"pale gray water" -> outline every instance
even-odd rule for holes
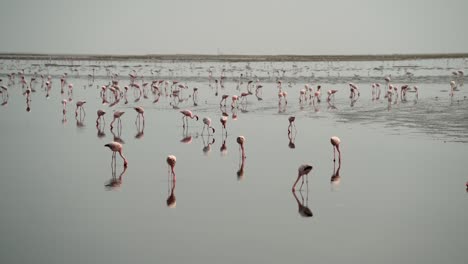
[[[78,76],[67,66],[45,66],[43,61],[1,61],[3,85],[8,85],[6,74],[26,67],[26,73],[53,74],[53,87],[48,100],[38,81],[34,86],[37,91],[31,95],[30,112],[26,112],[26,101],[16,78],[16,85],[9,85],[8,105],[0,107],[0,263],[237,263],[242,262],[295,263],[464,263],[468,232],[465,227],[468,217],[465,184],[468,178],[464,163],[468,154],[468,94],[464,85],[451,101],[447,95],[453,69],[466,69],[465,60],[437,62],[415,61],[429,69],[409,80],[393,67],[360,80],[345,73],[350,63],[337,64],[330,77],[322,76],[317,80],[293,76],[293,71],[286,71],[282,87],[289,93],[287,109],[278,109],[277,89],[274,78],[258,74],[263,87],[263,100],[258,102],[254,95],[238,111],[238,120],[233,120],[228,101],[227,152],[221,156],[220,95],[239,93],[229,74],[225,89],[219,89],[219,96],[208,86],[207,71],[211,65],[217,78],[222,66],[211,63],[193,63],[194,71],[179,63],[158,65],[180,70],[159,78],[184,80],[190,88],[182,93],[187,96],[195,86],[199,87],[198,106],[193,106],[192,98],[179,104],[180,109],[189,108],[202,117],[210,116],[217,131],[213,137],[201,136],[202,122],[189,121],[189,135],[193,136],[191,144],[180,143],[184,137],[180,112],[171,108],[172,98],[161,96],[159,103],[153,104],[153,94],[135,104],[133,94],[129,91],[127,105],[121,103],[112,108],[101,105],[97,87],[109,83],[102,62],[83,62]],[[103,146],[114,139],[109,127],[113,109],[124,110],[122,136],[129,165],[119,189],[109,191],[105,186],[112,177],[111,152]],[[407,82],[420,88],[419,100],[414,101],[414,93],[407,93],[408,101],[389,105],[386,100],[372,101],[370,82],[383,82],[382,76],[391,73],[399,85]],[[311,218],[301,218],[291,187],[297,175],[297,168],[304,163],[315,166],[309,177],[308,188],[296,192],[297,198],[307,203],[313,214]],[[169,183],[165,158],[169,154],[177,155],[176,209],[166,206]],[[298,104],[299,91],[306,81],[322,85],[322,102],[316,105]],[[68,104],[67,123],[62,123],[61,99],[59,75],[69,71],[68,81],[74,84],[73,101]],[[341,181],[338,186],[329,184],[334,171],[332,148],[328,139],[334,135],[341,137],[343,160],[340,170]],[[136,140],[135,111],[129,107],[138,105],[145,107],[146,124],[143,137]],[[246,157],[243,178],[238,179],[240,157],[236,138],[239,134],[246,137]],[[75,100],[87,99],[84,127],[77,127],[74,114]],[[109,68],[121,76],[121,87],[128,84],[128,74],[140,61],[126,67],[115,61]],[[98,108],[107,110],[105,136],[98,139],[95,123]],[[297,130],[294,149],[288,148],[287,117],[295,114]],[[360,86],[361,96],[351,108],[347,83],[351,80]],[[328,107],[325,93],[330,88],[338,89],[333,109]],[[94,66],[101,75],[92,84],[86,76]],[[253,64],[251,72],[266,73],[264,64]],[[360,68],[374,68],[376,62],[359,62]],[[123,172],[122,161],[118,156],[116,177]],[[149,69],[141,66],[146,81],[152,80]],[[209,151],[204,147],[215,139]],[[287,86],[288,80],[293,80],[292,87]]]

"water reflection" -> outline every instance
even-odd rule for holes
[[[114,154],[112,157],[111,166],[112,176],[110,180],[105,184],[106,189],[109,190],[116,190],[120,189],[121,186],[123,181],[123,177],[127,170],[127,166],[125,166],[119,176],[120,177],[116,177],[116,157]]]
[[[166,201],[167,206],[170,208],[175,208],[176,206],[176,198],[175,194],[176,180],[175,168],[176,162],[176,157],[173,155],[168,155],[166,161],[168,165],[168,197]]]
[[[308,186],[307,184],[306,193],[306,198],[304,199],[303,193],[302,191],[298,191],[301,197],[301,201],[297,196],[296,191],[292,191],[292,193],[297,203],[298,207],[298,212],[300,216],[305,217],[311,217],[314,215],[308,206],[308,199],[309,191]]]
[[[211,146],[215,143],[215,139],[212,135],[208,135],[205,141],[205,136],[202,135],[203,147],[203,149],[202,150],[204,155],[208,155],[211,151]]]
[[[334,162],[333,171],[331,178],[331,182],[332,190],[336,190],[339,185],[341,181],[340,171],[341,167],[341,162],[338,162],[338,168],[336,168],[336,162]]]
[[[244,177],[245,158],[246,158],[244,145],[245,141],[245,137],[243,136],[238,136],[236,140],[239,145],[239,152],[240,156],[239,161],[239,170],[238,168],[237,174],[238,180],[242,180]]]
[[[221,156],[226,156],[227,152],[227,144],[226,146],[227,132],[226,134],[222,133],[222,143],[220,149]]]
[[[86,125],[84,125],[85,114],[81,114],[81,112],[79,115],[75,115],[76,125],[77,128],[82,128]]]

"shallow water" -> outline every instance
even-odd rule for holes
[[[244,64],[200,63],[101,62],[96,61],[52,63],[41,61],[0,61],[3,84],[9,87],[8,104],[0,106],[0,209],[0,263],[173,263],[304,262],[337,263],[350,262],[373,263],[463,263],[468,239],[465,183],[468,179],[464,164],[468,151],[468,93],[463,85],[452,99],[447,95],[453,69],[466,69],[466,60],[447,60],[413,61],[412,77],[395,67],[407,62],[334,62],[322,72],[321,63],[250,63],[247,72]],[[152,93],[136,102],[133,92],[128,93],[128,104],[102,105],[98,87],[109,82],[108,73],[119,73],[121,86],[128,85],[128,73],[135,68],[146,79],[180,79],[189,86],[181,103],[163,95],[156,104]],[[391,73],[397,85],[407,83],[419,86],[419,99],[409,92],[405,102],[388,103],[386,99],[372,100],[370,82],[385,83],[381,77]],[[252,95],[237,109],[219,107],[220,95],[241,93],[236,89],[239,73],[249,76],[238,89],[246,91],[246,80],[258,77],[262,85],[262,101]],[[27,113],[26,99],[17,77],[14,84],[9,84],[6,74],[24,68],[27,81],[34,72],[53,76],[53,85],[48,100],[39,76]],[[109,126],[113,109],[123,111],[121,137],[129,164],[126,171],[119,156],[114,172],[111,166],[111,152],[103,146],[115,138]],[[190,119],[188,130],[184,130],[179,110],[188,108],[201,117],[210,116],[217,131],[213,136],[201,135],[203,124]],[[322,85],[322,103],[298,103],[299,91],[306,82]],[[175,209],[167,206],[171,185],[166,161],[168,154],[177,155],[175,195]],[[314,167],[301,191],[292,192],[291,187],[297,176],[297,168],[304,163],[311,163]],[[330,180],[338,168],[329,139],[334,134],[341,138],[342,163],[339,169],[340,181],[332,184]],[[286,68],[282,86],[288,93],[288,104],[279,106],[273,69]],[[223,66],[229,74],[224,88],[210,87],[207,76],[210,67],[217,78]],[[60,94],[60,75],[69,72],[68,82],[75,84],[73,95]],[[143,135],[137,131],[135,106],[144,106],[146,119]],[[350,102],[347,84],[350,80],[359,85],[362,94],[356,102]],[[104,135],[98,133],[95,123],[97,109],[106,109]],[[76,100],[87,100],[82,123],[74,114]],[[245,136],[246,159],[242,165],[236,138],[239,134]],[[227,137],[223,138],[219,119],[223,110],[228,114]],[[297,132],[288,137],[288,118],[296,115]],[[326,91],[331,88],[340,90],[329,105],[325,99]],[[363,73],[381,65],[381,72],[357,77],[352,72]],[[122,179],[121,185],[114,188],[105,187],[113,177]],[[298,209],[307,206],[314,216],[301,217]],[[64,123],[61,101],[70,97]],[[192,87],[199,87],[197,107],[192,96]],[[94,82],[86,76],[94,69],[96,74]],[[225,139],[226,151],[220,150]]]

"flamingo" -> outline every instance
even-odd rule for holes
[[[141,106],[137,107],[134,107],[134,109],[138,114],[137,113],[137,118],[135,122],[136,124],[138,120],[139,122],[140,120],[140,116],[143,121],[144,124],[144,110]]]
[[[454,94],[454,92],[457,88],[457,86],[455,82],[456,81],[450,81],[451,90],[450,95],[452,98]]]
[[[312,165],[306,164],[302,164],[298,169],[298,176],[295,182],[292,187],[292,191],[294,192],[295,191],[295,187],[300,179],[301,179],[301,177],[304,182],[303,176],[306,175],[312,171],[313,167]],[[302,189],[302,184],[301,187]]]
[[[320,103],[321,99],[320,100],[321,95],[320,88],[321,90],[321,86],[319,84],[317,87],[317,90],[314,95],[315,97],[316,99],[317,97],[317,102]]]
[[[122,144],[119,143],[114,141],[114,142],[109,143],[105,145],[104,146],[109,148],[112,152],[113,150],[113,159],[114,159],[117,152],[119,153],[124,162],[124,165],[125,169],[128,165],[128,162],[126,158],[122,155],[123,148]]]
[[[334,157],[333,161],[335,161],[335,150],[338,151],[339,155],[339,163],[341,163],[341,153],[339,147],[341,141],[338,137],[334,136],[333,135],[330,139],[331,143],[333,147],[334,153]]]
[[[338,90],[334,90],[332,89],[333,90],[328,90],[327,92],[328,96],[327,101],[330,101],[331,100],[331,96],[333,96],[333,98],[335,97],[335,93],[339,91]]]
[[[167,165],[168,163],[168,169],[170,166],[170,173],[172,173],[173,177],[173,181],[176,181],[176,177],[174,167],[175,169],[176,161],[176,156],[172,155],[168,155],[166,159]]]
[[[183,119],[183,127],[185,127],[185,124],[186,122],[188,127],[188,118],[194,119],[195,118],[198,122],[199,118],[198,116],[193,114],[190,110],[183,110],[179,112],[183,114],[182,121]]]
[[[220,121],[222,125],[222,127],[226,132],[225,131],[226,135],[227,135],[226,124],[228,119],[226,115],[225,117],[224,114],[220,119]]]
[[[63,107],[63,111],[62,111],[65,116],[66,110],[67,100],[65,99],[63,99],[62,102]]]
[[[206,127],[207,127],[208,133],[209,136],[209,129],[211,128],[213,133],[215,133],[215,129],[211,126],[211,119],[209,117],[205,117],[203,118],[203,122],[204,124],[203,129],[201,134],[203,135],[205,128]]]
[[[100,120],[102,119],[105,123],[104,119],[103,115],[104,116],[106,112],[103,110],[99,109],[98,111],[97,109],[97,116],[96,125],[98,125]]]
[[[113,120],[110,125],[111,129],[113,129],[113,123],[118,119],[119,124],[121,125],[121,116],[126,112],[120,111],[115,111],[113,115]]]
[[[87,101],[77,101],[76,104],[76,108],[77,106],[75,113],[76,117],[78,114],[78,109],[80,109],[80,113],[81,115],[81,110],[85,113],[83,106],[86,102]]]
[[[288,119],[289,123],[288,130],[290,132],[292,128],[293,126],[296,131],[295,120],[295,116],[290,116]]]
[[[239,145],[239,146],[241,150],[243,160],[245,157],[245,148],[244,150],[245,137],[243,136],[238,136],[236,140]]]
[[[233,95],[232,98],[231,108],[235,108],[237,105],[238,97],[237,95]]]
[[[220,106],[222,106],[222,102],[224,101],[224,106],[226,106],[226,101],[229,96],[230,95],[225,94],[221,96],[223,97],[222,98],[220,102]]]

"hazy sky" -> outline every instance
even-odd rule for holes
[[[0,33],[1,37],[0,52],[20,52],[82,54],[162,54],[171,53],[232,54],[294,54],[311,55],[336,54],[440,53],[468,52],[468,0],[394,0],[390,1],[372,0],[322,0],[318,1],[306,0],[183,0],[135,0],[129,1],[107,0],[0,0]]]

